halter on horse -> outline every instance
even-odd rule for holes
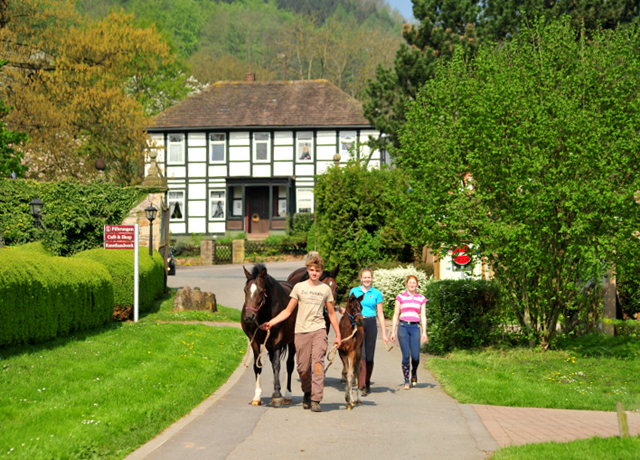
[[[267,349],[272,366],[274,379],[274,389],[271,402],[273,406],[279,407],[285,404],[291,404],[291,379],[294,367],[295,348],[294,343],[294,332],[296,316],[296,311],[286,320],[267,331],[260,330],[259,326],[273,318],[286,308],[292,286],[286,282],[279,282],[269,275],[264,265],[256,264],[250,272],[243,268],[247,281],[244,289],[245,299],[242,311],[241,325],[243,330],[249,339],[254,356],[254,372],[256,379],[256,390],[251,405],[261,405],[261,391],[260,382],[261,366],[259,365],[260,345],[264,343]],[[281,359],[286,353],[287,359],[287,384],[285,398],[280,394],[281,387],[279,378]]]

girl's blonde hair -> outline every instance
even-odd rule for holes
[[[363,274],[363,273],[368,272],[372,275],[372,279],[373,277],[373,271],[369,268],[364,268],[360,270],[358,278],[361,279]]]

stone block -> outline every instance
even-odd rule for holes
[[[217,306],[215,294],[202,291],[197,286],[192,289],[187,286],[183,287],[185,288],[177,290],[174,300],[173,312],[188,311],[207,311],[212,313],[217,311]]]

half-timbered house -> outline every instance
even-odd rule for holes
[[[263,82],[249,80],[240,82],[217,82],[156,116],[148,130],[152,140],[159,148],[158,162],[169,186],[170,229],[173,234],[222,234],[232,232],[263,235],[284,232],[287,217],[293,213],[314,212],[314,176],[323,172],[334,162],[334,154],[339,153],[343,164],[350,158],[351,146],[378,134],[363,116],[361,103],[354,99],[326,80]],[[376,167],[386,160],[378,151],[370,152],[365,145],[357,154],[371,156],[370,165]]]

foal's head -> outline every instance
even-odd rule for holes
[[[244,289],[245,297],[243,312],[243,319],[247,322],[257,322],[257,318],[260,310],[264,307],[267,301],[267,271],[264,265],[256,264],[250,273],[243,267],[244,272],[247,279]]]
[[[339,271],[339,264],[332,271],[324,270],[320,278],[320,281],[330,287],[334,300],[336,299],[337,282],[336,279],[338,275]]]
[[[345,309],[345,313],[349,318],[353,326],[354,322],[358,327],[363,326],[364,320],[362,314],[362,310],[361,301],[364,297],[364,294],[358,297],[353,294],[351,294],[349,298]]]

